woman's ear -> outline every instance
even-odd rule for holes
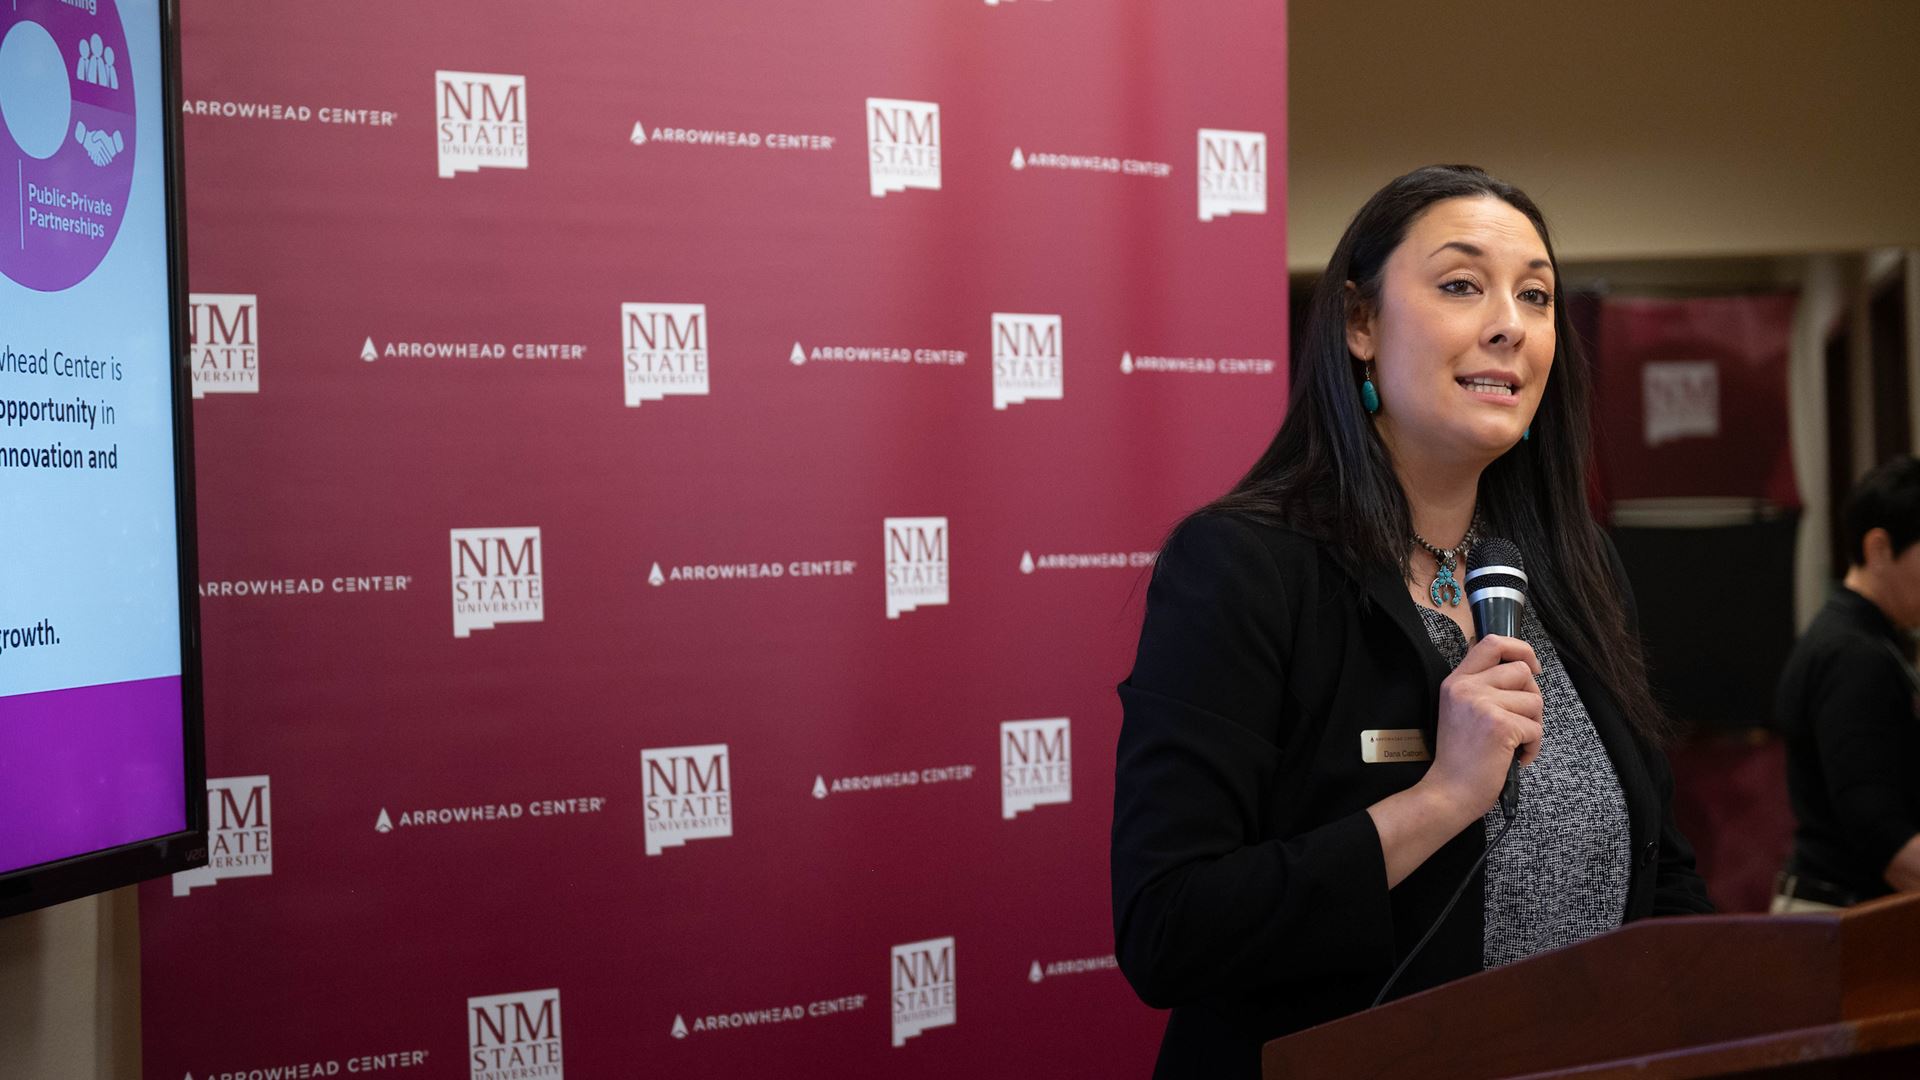
[[[1346,314],[1345,329],[1346,344],[1351,354],[1360,360],[1370,362],[1375,360],[1374,315],[1369,306],[1360,295],[1356,284],[1349,280],[1344,285],[1345,310]]]

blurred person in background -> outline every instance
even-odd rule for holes
[[[1777,913],[1838,908],[1897,891],[1920,891],[1920,679],[1909,658],[1913,633],[1920,621],[1920,460],[1904,455],[1878,466],[1853,490],[1844,512],[1844,535],[1850,566],[1841,585],[1790,653],[1777,696],[1777,719],[1787,742],[1789,795],[1797,822],[1792,856],[1777,880],[1772,910]]]

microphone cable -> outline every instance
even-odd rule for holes
[[[1441,912],[1420,940],[1402,961],[1381,989],[1369,1008],[1378,1007],[1407,968],[1420,953],[1457,904],[1466,888],[1510,830],[1517,812],[1505,812],[1505,823],[1470,869]]]
[[[1510,540],[1489,536],[1474,543],[1468,560],[1466,578],[1476,633],[1481,639],[1492,633],[1508,637],[1518,637],[1521,612],[1526,602],[1527,577],[1520,551]],[[1487,845],[1434,922],[1386,982],[1369,1008],[1378,1007],[1404,972],[1455,907],[1466,888],[1510,830],[1517,815],[1519,793],[1517,752],[1508,767],[1506,781],[1498,803],[1506,822]]]

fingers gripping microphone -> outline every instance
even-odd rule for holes
[[[1469,553],[1465,584],[1477,636],[1483,638],[1489,635],[1519,637],[1520,616],[1526,602],[1527,579],[1522,558],[1516,545],[1504,538],[1488,537],[1475,543]],[[1518,811],[1518,757],[1517,753],[1499,800],[1504,815],[1510,822]]]
[[[1520,617],[1526,602],[1527,579],[1520,554],[1513,542],[1499,538],[1476,540],[1468,556],[1465,583],[1477,635],[1519,636]],[[1438,916],[1378,992],[1373,1005],[1378,1006],[1449,915],[1476,874],[1512,828],[1518,805],[1518,753],[1509,765],[1506,782],[1499,801],[1506,822],[1490,840]]]

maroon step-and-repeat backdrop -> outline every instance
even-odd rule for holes
[[[1075,0],[305,5],[199,0],[184,7],[184,77],[213,865],[141,890],[145,1075],[163,1080],[378,1075],[468,1078],[1141,1075],[1162,1029],[1113,966],[1106,855],[1118,706],[1153,553],[1167,527],[1250,465],[1280,419],[1285,397],[1285,10],[1275,0],[1117,4]]]

